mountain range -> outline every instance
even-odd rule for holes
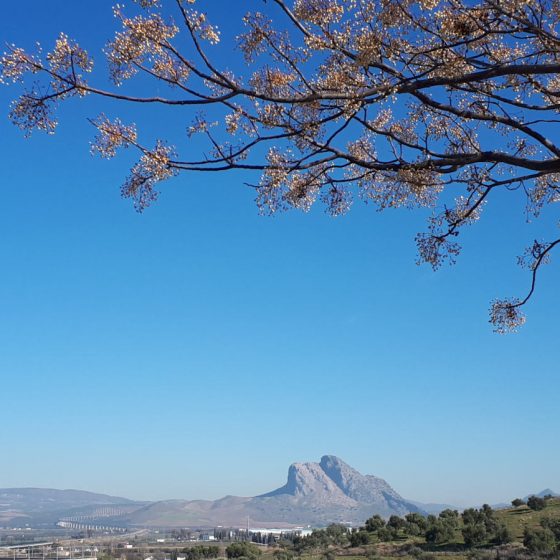
[[[215,501],[197,500],[193,501],[175,500],[153,503],[137,510],[127,516],[127,524],[137,526],[158,526],[213,525],[243,526],[249,518],[254,526],[278,526],[305,525],[320,526],[335,522],[360,523],[375,513],[387,517],[393,514],[402,515],[411,512],[422,512],[421,508],[400,496],[385,480],[371,475],[362,475],[339,458],[326,455],[319,462],[295,463],[289,467],[287,481],[285,485],[273,491],[254,497],[242,497],[228,496]]]
[[[273,491],[253,497],[226,496],[217,500],[166,500],[154,502],[139,502],[124,498],[73,490],[57,490],[30,488],[0,489],[0,526],[51,526],[61,520],[85,524],[133,528],[146,527],[160,528],[232,526],[245,527],[249,518],[252,527],[266,527],[323,526],[333,523],[361,524],[374,513],[386,517],[394,514],[402,516],[409,512],[436,513],[450,506],[442,504],[424,504],[407,500],[395,491],[384,479],[371,475],[364,475],[337,457],[325,454],[319,462],[294,463],[289,467],[286,483]]]

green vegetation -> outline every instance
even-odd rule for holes
[[[273,539],[269,542],[262,538],[257,542],[233,542],[226,547],[224,543],[217,545],[191,545],[182,549],[160,551],[167,553],[154,556],[155,560],[183,557],[187,560],[202,560],[226,557],[231,560],[488,560],[560,560],[560,498],[543,498],[544,509],[532,509],[524,502],[508,509],[496,510],[485,504],[481,509],[469,508],[461,513],[448,509],[437,515],[424,516],[418,513],[411,513],[401,517],[392,515],[388,520],[376,515],[369,518],[362,527],[350,529],[346,525],[334,524],[304,537],[291,533],[284,533],[280,541]],[[146,556],[128,552],[120,556],[121,560],[145,560]],[[103,560],[117,560],[119,557],[110,556]],[[252,538],[264,536],[257,533]]]
[[[546,505],[546,503],[545,499],[540,497],[534,496],[530,496],[527,501],[527,506],[531,509],[536,510],[534,511],[539,511],[544,509]]]
[[[241,559],[254,560],[259,557],[262,553],[261,549],[254,544],[247,542],[234,542],[225,548],[226,555],[228,559]]]
[[[182,550],[181,555],[187,559],[185,560],[199,560],[217,558],[220,556],[220,550],[219,546],[213,545],[206,546],[202,545],[197,545],[195,546],[187,547]]]
[[[528,499],[527,504],[516,498],[514,507],[497,511],[486,505],[479,509],[469,508],[461,513],[448,509],[441,512],[438,516],[432,515],[425,517],[415,512],[402,517],[392,515],[387,521],[376,514],[368,519],[362,527],[350,530],[342,525],[331,525],[325,529],[317,530],[307,537],[295,537],[293,541],[280,543],[282,548],[275,553],[275,560],[291,560],[295,556],[309,560],[332,560],[337,557],[342,557],[346,560],[381,560],[397,557],[407,560],[436,560],[443,556],[452,556],[454,560],[526,560],[532,558],[560,558],[560,499],[551,497],[537,500]]]
[[[498,519],[504,523],[515,540],[521,542],[524,537],[525,528],[534,529],[539,527],[542,519],[547,518],[560,520],[560,498],[553,498],[546,501],[544,510],[535,510],[531,509],[526,505],[503,510],[496,512]]]
[[[551,530],[547,528],[532,529],[526,528],[523,542],[524,546],[531,552],[537,554],[548,555],[557,550],[557,544],[555,536]]]

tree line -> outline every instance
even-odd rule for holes
[[[494,510],[486,504],[479,509],[471,508],[464,510],[461,515],[457,510],[445,509],[437,515],[424,516],[418,513],[410,513],[402,517],[393,515],[386,521],[377,514],[367,520],[364,526],[352,532],[349,536],[350,544],[354,546],[364,545],[370,543],[403,540],[412,537],[423,537],[427,543],[435,545],[456,543],[462,540],[467,548],[488,544],[505,544],[512,541],[512,536],[505,524],[497,519]]]
[[[386,520],[379,515],[374,515],[366,520],[363,526],[353,529],[337,524],[318,530],[307,536],[294,536],[286,548],[297,554],[321,550],[326,552],[335,547],[362,547],[378,543],[413,542],[418,545],[423,542],[429,549],[450,547],[474,550],[494,546],[506,545],[514,541],[514,536],[508,527],[491,506],[485,504],[480,508],[469,508],[460,513],[456,510],[446,509],[435,515],[423,515],[419,513],[410,513],[403,516],[393,515]],[[536,527],[526,527],[523,536],[523,545],[531,554],[548,555],[560,553],[560,519],[544,516]],[[511,502],[514,507],[526,506],[535,511],[543,510],[551,496],[542,497],[531,496],[526,500],[516,499]]]

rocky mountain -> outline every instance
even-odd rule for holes
[[[319,463],[294,463],[289,467],[287,481],[285,485],[271,492],[251,498],[229,496],[215,501],[185,501],[177,500],[152,503],[128,515],[127,522],[133,526],[213,526],[218,525],[245,526],[249,517],[253,526],[270,526],[287,527],[297,525],[320,526],[335,522],[359,524],[372,515],[377,514],[387,517],[393,514],[403,515],[409,512],[422,512],[421,508],[403,498],[383,479],[370,475],[363,475],[335,456],[324,456]]]

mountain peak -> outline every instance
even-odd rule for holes
[[[535,494],[532,494],[538,497],[543,497],[549,495],[555,497],[559,497],[560,495],[549,488],[547,488]],[[524,498],[526,500],[532,495],[530,494]]]
[[[257,497],[260,498],[283,498],[297,501],[301,505],[323,507],[328,504],[341,510],[347,509],[389,515],[394,513],[401,514],[420,510],[415,505],[405,500],[383,479],[370,475],[363,475],[338,457],[333,455],[324,455],[319,462],[294,463],[289,467],[287,481],[285,485],[269,493]]]
[[[297,462],[290,465],[288,472],[287,481],[285,485],[269,493],[265,494],[259,497],[270,497],[282,495],[286,495],[300,497],[313,496],[319,498],[323,501],[347,501],[346,497],[334,480],[331,479],[322,467],[321,463],[307,462],[301,463]]]
[[[334,455],[323,455],[320,460],[320,464],[322,465],[328,463],[339,464],[349,466],[343,460],[338,457]]]

